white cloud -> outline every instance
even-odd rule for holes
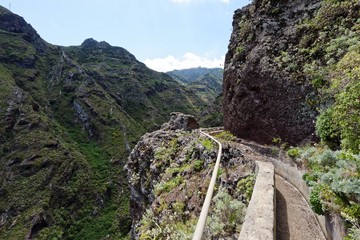
[[[191,1],[192,0],[171,0],[172,2],[179,3],[187,3]]]
[[[230,0],[221,0],[221,2],[228,4],[230,3]]]
[[[160,72],[165,72],[170,71],[176,69],[183,69],[201,67],[212,68],[219,67],[223,67],[225,57],[211,59],[206,57],[202,57],[197,55],[189,52],[184,54],[184,56],[180,59],[175,58],[175,57],[170,55],[163,58],[147,59],[143,62],[150,68]]]

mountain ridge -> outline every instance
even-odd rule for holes
[[[0,6],[0,82],[2,87],[0,105],[0,200],[0,237],[6,239],[26,238],[31,239],[100,239],[108,235],[114,239],[121,239],[127,236],[131,226],[130,214],[129,192],[123,167],[127,156],[141,135],[149,130],[158,128],[172,111],[183,111],[196,115],[200,113],[199,107],[203,102],[191,92],[167,75],[150,70],[125,49],[91,39],[85,40],[81,46],[64,47],[52,45],[44,41],[31,26],[21,17]]]

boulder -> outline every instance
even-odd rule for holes
[[[164,123],[161,127],[162,130],[175,130],[179,129],[183,130],[188,131],[199,128],[199,125],[197,121],[194,116],[185,114],[178,112],[172,112],[170,115],[170,121],[166,123]]]

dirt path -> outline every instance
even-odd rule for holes
[[[275,178],[276,194],[276,240],[324,240],[326,239],[323,234],[319,225],[312,211],[303,197],[300,192],[296,189],[284,179],[276,174]]]

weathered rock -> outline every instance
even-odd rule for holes
[[[309,0],[303,1],[297,0],[295,1],[256,1],[252,4],[235,12],[233,23],[233,30],[225,62],[223,93],[224,127],[235,135],[262,143],[271,143],[273,138],[279,138],[291,144],[296,144],[307,139],[313,139],[316,112],[309,104],[309,96],[314,93],[314,89],[299,68],[299,64],[292,64],[290,60],[294,51],[298,51],[298,45],[304,33],[298,30],[298,25],[306,18],[313,15],[319,7],[320,0]]]
[[[12,13],[12,12],[1,6],[0,7],[0,29],[10,32],[17,33],[21,33],[21,37],[25,40],[34,44],[34,46],[39,53],[44,53],[47,48],[47,44],[40,37],[37,32],[33,29],[31,25],[29,24],[21,17]]]
[[[172,112],[170,115],[170,121],[162,125],[161,129],[164,130],[176,130],[178,129],[188,131],[199,128],[199,125],[197,121],[194,116],[185,114],[178,112]]]

